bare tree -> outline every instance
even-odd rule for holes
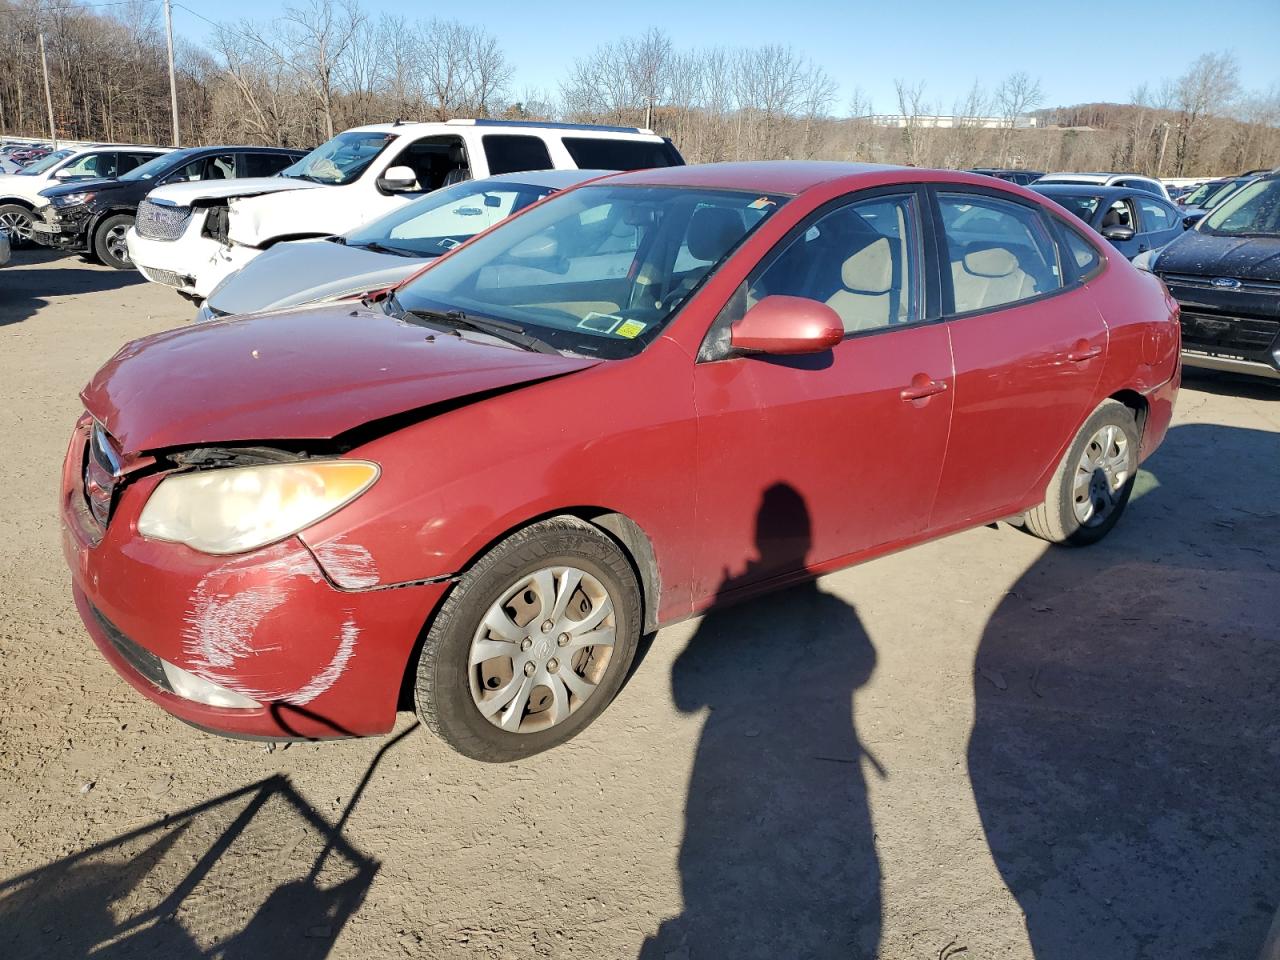
[[[927,121],[921,123],[921,117],[931,117],[935,111],[925,103],[925,82],[911,84],[901,79],[895,79],[895,92],[901,118],[901,136],[904,159],[907,164],[913,166],[924,165],[934,127]]]
[[[1213,117],[1225,114],[1239,96],[1238,62],[1232,53],[1208,53],[1200,56],[1176,82],[1174,88],[1175,105],[1178,112],[1177,145],[1175,155],[1175,169],[1178,176],[1183,176],[1193,160]]]
[[[1038,80],[1031,78],[1027,73],[1020,71],[1008,76],[996,90],[995,100],[1002,123],[998,165],[1004,167],[1009,161],[1009,150],[1014,131],[1020,119],[1043,102],[1043,94]]]
[[[331,138],[335,133],[334,116],[335,74],[340,71],[366,18],[355,0],[310,0],[305,7],[286,6],[280,22],[284,49],[300,78],[311,91],[316,99],[324,122],[324,139]]]

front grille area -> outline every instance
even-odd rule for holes
[[[192,278],[184,276],[172,271],[136,264],[140,272],[150,281],[177,288],[192,285]]]
[[[89,608],[94,618],[114,650],[140,675],[162,690],[172,693],[172,688],[164,672],[163,661],[159,657],[130,640],[95,607],[89,603]]]
[[[93,519],[104,528],[109,521],[114,499],[116,484],[120,476],[120,458],[112,440],[103,428],[95,422],[90,437],[84,472],[84,495]]]
[[[191,208],[158,204],[148,200],[143,200],[138,207],[135,226],[140,236],[163,241],[172,241],[178,239],[185,231],[193,212]]]
[[[1215,277],[1169,273],[1161,273],[1161,277],[1169,285],[1185,286],[1199,289],[1232,292],[1236,291],[1248,293],[1280,294],[1280,282],[1276,281],[1248,279],[1242,280],[1227,277],[1217,278],[1234,282],[1235,286],[1229,285],[1214,284]]]
[[[1184,309],[1181,315],[1182,338],[1184,343],[1192,348],[1218,354],[1232,355],[1249,359],[1257,359],[1259,354],[1270,350],[1280,335],[1280,321],[1191,312]]]

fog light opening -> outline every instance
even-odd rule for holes
[[[261,706],[258,702],[199,677],[166,661],[162,660],[163,671],[173,693],[178,696],[209,706],[245,709],[257,708]]]

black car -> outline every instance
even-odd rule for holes
[[[988,168],[971,168],[968,172],[986,175],[1024,186],[1030,185],[1044,175],[1042,171],[1032,171],[1016,169]]]
[[[1032,185],[1032,190],[1058,203],[1098,232],[1130,260],[1150,250],[1156,250],[1176,239],[1195,222],[1173,205],[1154,195],[1135,188],[1052,183]]]
[[[161,155],[113,179],[100,179],[50,187],[39,194],[50,202],[36,210],[32,237],[44,245],[67,250],[82,251],[119,270],[132,268],[124,236],[133,223],[139,203],[153,188],[165,184],[202,180],[271,176],[300,159],[306,151],[273,147],[219,146],[182,149]]]
[[[1137,259],[1134,264],[1161,277],[1180,304],[1184,363],[1189,366],[1228,370],[1280,380],[1280,171],[1261,177],[1243,187],[1204,217],[1198,225],[1157,253]]]

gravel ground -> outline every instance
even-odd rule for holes
[[[208,736],[178,723],[133,693],[97,655],[76,617],[58,544],[57,473],[84,382],[125,340],[187,321],[193,310],[167,290],[75,259],[23,252],[0,275],[0,434],[4,455],[0,552],[0,957],[502,957],[660,958],[835,957],[1080,960],[1256,957],[1280,901],[1280,499],[1280,389],[1226,378],[1196,379],[1185,386],[1170,437],[1139,478],[1138,496],[1112,537],[1091,550],[1055,550],[1009,527],[981,528],[827,577],[814,584],[662,631],[614,705],[574,743],[514,766],[482,766],[451,754],[405,714],[389,739],[269,747]]]

